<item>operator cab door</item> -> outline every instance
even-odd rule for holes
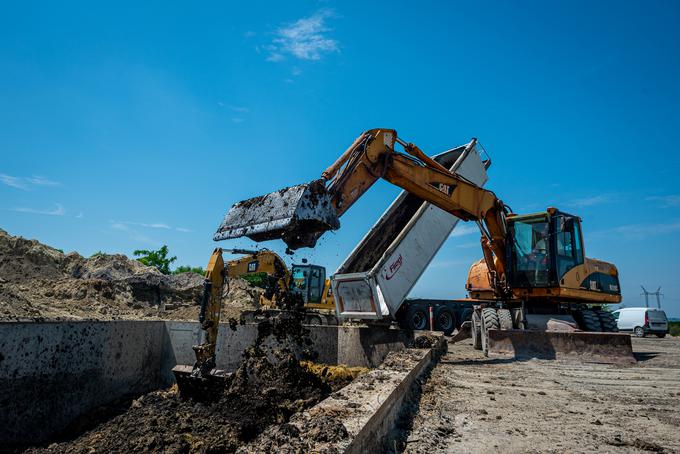
[[[553,236],[553,245],[554,257],[553,262],[556,264],[555,275],[556,280],[562,285],[566,285],[565,277],[569,271],[584,263],[583,245],[579,218],[564,213],[560,213],[552,218],[554,235]]]
[[[295,293],[300,294],[305,304],[319,304],[322,298],[323,294],[325,278],[325,268],[317,265],[293,265],[292,269],[291,290]]]

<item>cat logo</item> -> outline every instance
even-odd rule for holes
[[[253,262],[249,262],[247,266],[247,272],[251,273],[252,272],[256,272],[258,268],[258,261],[251,261]]]

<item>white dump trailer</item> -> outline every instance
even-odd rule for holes
[[[371,320],[403,318],[408,310],[406,297],[460,220],[456,217],[406,191],[402,191],[341,265],[331,279],[337,314],[342,319],[360,319]],[[452,171],[479,186],[483,186],[488,179],[486,171],[491,162],[475,140],[467,144],[444,152],[434,157],[436,161]],[[437,305],[439,310],[447,305],[443,303]]]

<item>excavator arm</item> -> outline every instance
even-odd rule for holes
[[[305,185],[296,186],[238,203],[230,209],[215,236],[215,240],[247,236],[257,241],[282,238],[292,250],[301,247],[312,247],[324,232],[340,227],[338,220],[380,177],[465,221],[476,221],[482,233],[481,244],[493,287],[499,295],[506,296],[509,292],[505,277],[506,245],[506,207],[494,194],[451,172],[429,157],[416,146],[399,139],[395,130],[380,128],[363,132],[338,159],[322,173],[321,179]],[[401,145],[403,152],[396,151],[395,144]],[[473,139],[468,146],[473,147],[477,141]]]
[[[395,130],[387,129],[372,129],[361,134],[340,158],[322,173],[322,178],[328,182],[327,188],[337,215],[341,216],[370,188],[375,181],[381,178],[466,221],[476,221],[482,233],[481,244],[494,287],[502,294],[508,289],[505,283],[506,234],[505,221],[506,208],[493,192],[484,189],[456,174],[452,173],[428,156],[414,144],[405,142],[399,139]],[[404,154],[394,150],[397,143],[403,147]],[[467,146],[472,147],[477,143],[474,138]]]

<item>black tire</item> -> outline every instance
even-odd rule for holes
[[[603,333],[604,332],[618,332],[618,328],[616,320],[611,312],[600,310],[594,311],[599,318]]]
[[[498,316],[496,309],[490,308],[483,308],[482,311],[482,320],[483,326],[481,339],[482,349],[485,355],[488,355],[488,331],[492,329],[500,329],[500,324]]]
[[[456,326],[456,321],[455,314],[447,307],[439,307],[436,313],[435,324],[438,330],[442,331],[447,336],[451,335],[454,330]]]
[[[659,338],[665,338],[666,336],[666,334],[664,333],[656,333],[656,336]]]
[[[482,350],[481,335],[481,317],[477,311],[473,311],[471,318],[471,335],[473,342],[473,348],[477,350]]]
[[[465,308],[462,313],[460,320],[457,320],[457,328],[460,328],[460,326],[463,322],[467,321],[471,321],[472,319],[473,310],[470,308]]]
[[[584,331],[597,332],[602,332],[602,327],[599,318],[595,312],[591,310],[579,310],[579,324],[580,328]]]
[[[511,312],[507,309],[500,309],[497,311],[499,322],[499,326],[501,330],[509,330],[513,329],[513,321]]]
[[[317,315],[311,315],[307,314],[305,318],[306,318],[306,324],[309,325],[316,326],[320,326],[324,324],[322,319],[321,316]]]
[[[638,326],[634,328],[633,332],[635,336],[641,338],[645,337],[645,333],[644,328]]]
[[[407,312],[406,320],[408,328],[412,330],[423,330],[427,329],[428,325],[428,315],[424,307],[415,306],[409,308]]]

